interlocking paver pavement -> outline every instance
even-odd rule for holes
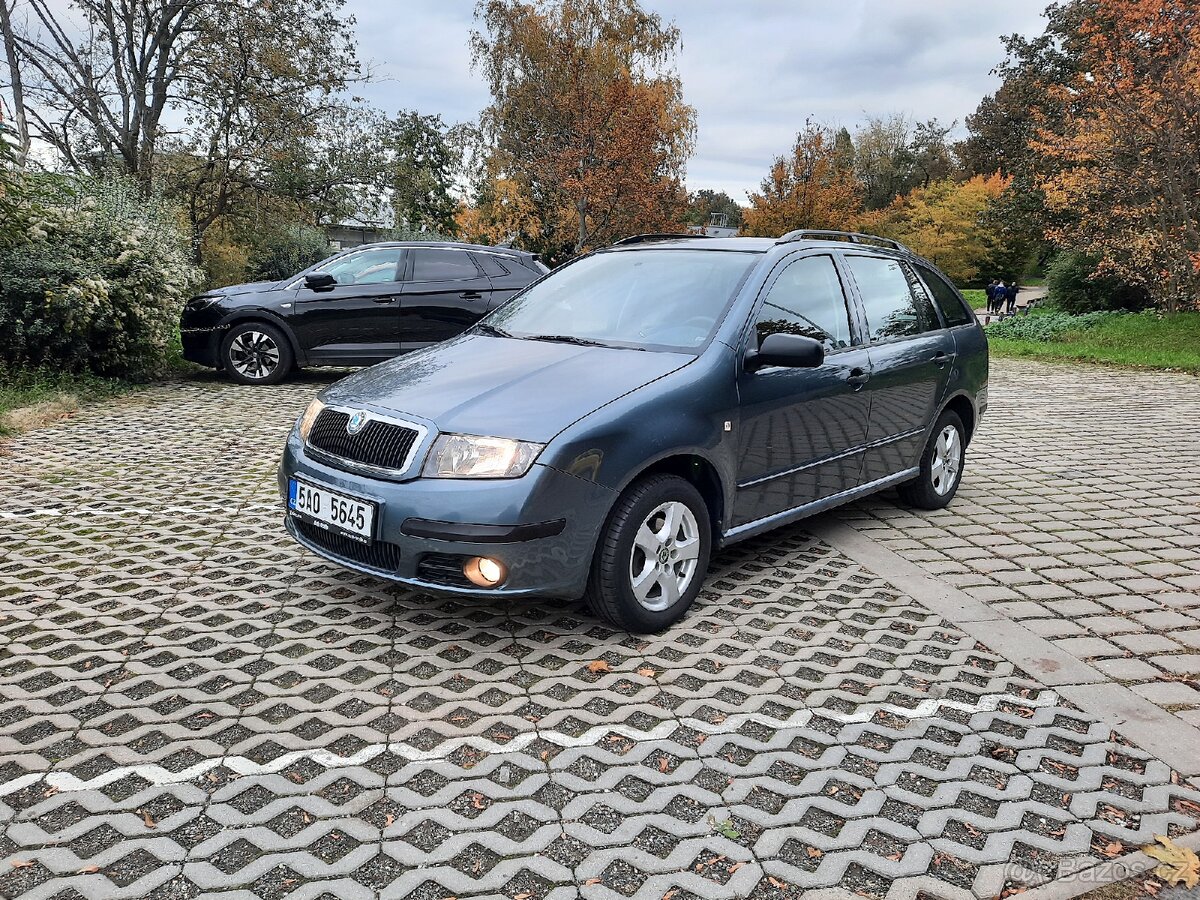
[[[837,515],[880,543],[1029,627],[1193,725],[1200,725],[1200,558],[1200,380],[1193,376],[995,359],[991,379],[991,406],[969,451],[966,475],[955,502],[945,511],[917,514],[900,507],[886,494],[845,508]]]
[[[1193,831],[1200,816],[1200,793],[1161,763],[831,547],[794,528],[741,545],[717,557],[701,602],[685,621],[660,637],[634,637],[605,628],[574,604],[465,602],[417,595],[343,570],[298,549],[282,532],[273,479],[277,453],[291,421],[320,384],[312,379],[266,391],[201,380],[148,390],[11,442],[0,491],[0,897],[418,897],[598,898],[793,897],[810,888],[837,888],[879,898],[995,896],[1007,882],[1035,883],[1163,834]]]

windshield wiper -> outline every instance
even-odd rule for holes
[[[544,335],[537,334],[523,336],[523,339],[565,343],[583,346],[596,346],[603,347],[610,346],[601,342],[571,335]]]
[[[477,330],[490,335],[499,337],[510,338],[514,336],[506,331],[493,325],[479,321],[475,326]]]

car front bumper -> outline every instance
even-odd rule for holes
[[[187,328],[181,327],[180,331],[183,357],[187,360],[211,368],[219,368],[219,363],[217,350],[221,331],[216,328]]]
[[[596,541],[615,495],[610,489],[537,463],[523,478],[494,480],[419,478],[403,482],[386,481],[335,468],[310,456],[293,428],[277,475],[289,534],[306,548],[343,566],[418,589],[470,597],[529,596],[575,599],[584,593]],[[290,478],[294,477],[374,501],[377,505],[374,543],[369,546],[333,538],[285,511]],[[495,588],[477,588],[455,573],[456,561],[476,555],[500,560],[508,571],[505,581]]]

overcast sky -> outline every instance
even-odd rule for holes
[[[787,151],[807,117],[852,129],[867,116],[903,112],[914,118],[961,122],[998,83],[988,72],[1003,56],[1000,34],[1039,34],[1044,24],[1041,14],[1047,0],[645,0],[644,6],[675,22],[682,32],[683,47],[678,62],[685,98],[698,113],[698,144],[688,168],[688,187],[726,190],[740,202],[758,185],[774,156]],[[356,17],[361,57],[374,63],[382,80],[361,92],[390,113],[402,108],[440,114],[448,124],[474,119],[490,98],[483,82],[471,69],[467,38],[473,23],[474,0],[408,0],[397,4],[367,0],[348,0],[347,9]]]

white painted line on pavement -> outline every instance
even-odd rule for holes
[[[866,723],[881,711],[911,719],[931,718],[942,706],[970,714],[995,711],[1006,700],[1028,707],[1058,706],[1060,700],[1054,691],[1044,690],[1034,699],[1005,693],[984,695],[975,703],[933,698],[922,700],[913,708],[884,703],[846,714],[822,708],[797,710],[785,723],[738,712],[715,724],[692,717],[664,721],[649,731],[640,731],[621,724],[600,724],[575,737],[556,731],[532,731],[522,733],[503,743],[478,735],[451,738],[429,750],[420,750],[400,741],[367,745],[351,756],[342,756],[320,747],[289,752],[263,764],[240,756],[210,758],[175,773],[153,763],[118,767],[86,780],[67,772],[29,773],[0,784],[0,798],[43,780],[56,793],[99,789],[133,774],[155,785],[177,784],[191,781],[222,765],[242,777],[275,774],[302,760],[310,760],[328,769],[361,766],[387,750],[411,762],[441,760],[465,745],[493,754],[523,751],[537,740],[546,740],[565,748],[594,745],[607,734],[616,734],[636,743],[665,740],[681,725],[709,735],[732,735],[749,722],[777,731],[792,727],[804,727],[816,714],[846,724]]]

